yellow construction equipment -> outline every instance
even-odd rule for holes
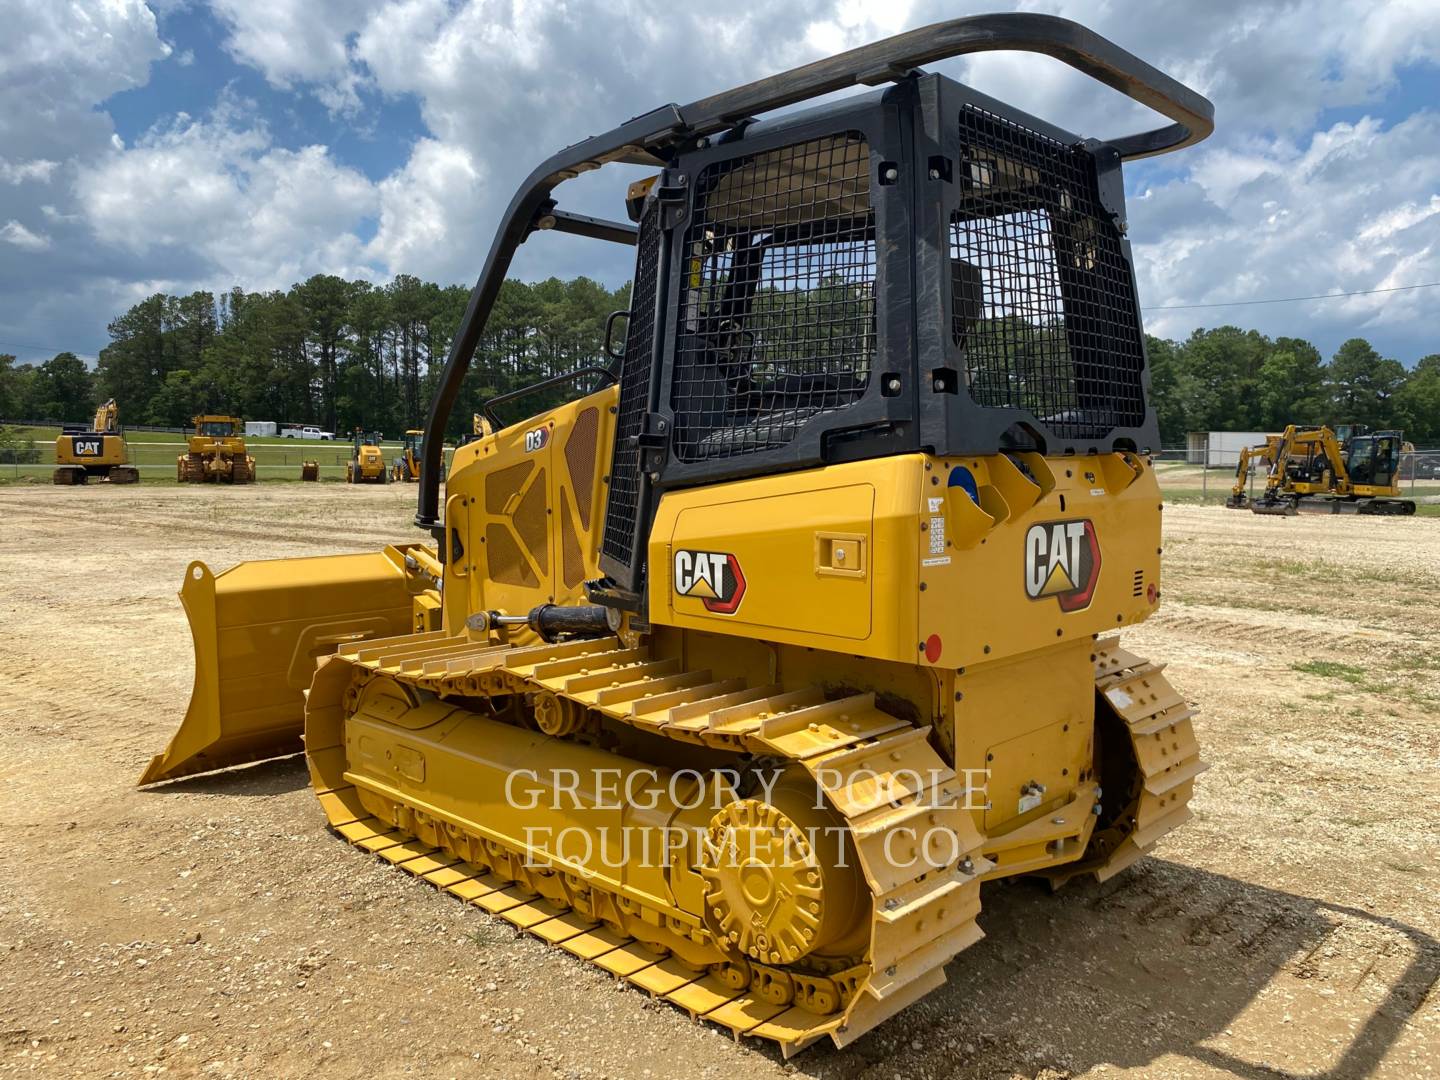
[[[55,455],[56,467],[53,473],[53,482],[58,485],[84,485],[92,478],[117,484],[136,483],[139,479],[138,469],[129,462],[128,446],[118,423],[118,408],[113,398],[98,406],[90,429],[66,426],[56,440]]]
[[[388,483],[389,479],[380,445],[383,436],[378,432],[366,432],[357,427],[353,435],[351,456],[346,468],[346,482],[351,484],[362,483]]]
[[[538,167],[511,202],[438,384],[425,429],[416,518],[436,547],[243,564],[217,576],[196,562],[181,591],[197,649],[195,692],[180,731],[142,777],[147,783],[300,747],[328,823],[345,840],[706,1020],[794,1051],[826,1035],[845,1045],[944,982],[946,962],[980,938],[981,882],[1018,875],[1111,877],[1183,822],[1201,761],[1188,705],[1156,665],[1121,648],[1113,632],[1148,618],[1160,602],[1160,496],[1149,454],[1158,445],[1124,215],[1120,162],[1199,141],[1212,128],[1208,101],[1066,19],[1005,14],[944,22],[685,106],[668,106],[568,148]],[[583,380],[589,391],[461,446],[439,491],[446,424],[518,243],[548,228],[636,247],[629,326],[613,367],[581,369],[489,401],[487,407]],[[1050,54],[1166,113],[1170,126],[1105,142],[1087,141],[916,67],[987,48]],[[565,213],[551,196],[562,181],[610,162],[649,163],[659,174],[628,188],[630,224]],[[819,109],[750,119],[862,81],[895,85]]]
[[[402,452],[393,464],[393,479],[397,481],[412,482],[418,481],[420,477],[420,455],[424,434],[424,430],[410,429],[404,433],[402,441]]]
[[[246,451],[243,419],[230,416],[204,414],[193,417],[194,431],[188,439],[187,453],[177,456],[177,482],[188,483],[221,482],[236,484],[254,483],[256,476],[255,461]]]
[[[1403,498],[1399,480],[1401,455],[1414,452],[1400,431],[1369,432],[1361,425],[1340,425],[1335,432],[1326,426],[1288,426],[1282,435],[1267,436],[1266,445],[1241,449],[1233,490],[1225,505],[1234,509],[1249,509],[1258,514],[1292,516],[1301,513],[1387,515],[1414,515],[1415,502]],[[1267,465],[1264,494],[1252,501],[1247,491],[1250,474],[1257,461]]]
[[[312,460],[302,460],[301,481],[319,481],[319,465],[318,461]]]

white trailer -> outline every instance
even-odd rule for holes
[[[245,435],[259,437],[276,436],[278,432],[278,426],[276,422],[270,421],[246,421],[245,426]]]
[[[1211,432],[1190,432],[1187,439],[1187,460],[1192,464],[1203,464],[1208,468],[1225,468],[1234,469],[1238,463],[1240,450],[1247,446],[1263,446],[1266,441],[1266,432],[1209,431]]]

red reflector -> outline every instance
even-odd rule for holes
[[[942,652],[942,642],[940,636],[933,634],[926,639],[925,646],[925,656],[928,662],[933,663],[937,662]]]
[[[1147,588],[1147,599],[1152,605],[1158,602],[1158,590],[1156,585],[1152,581]]]

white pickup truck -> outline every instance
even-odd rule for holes
[[[315,426],[306,426],[302,427],[287,427],[280,432],[283,438],[312,439],[324,441],[334,441],[334,433],[322,430]]]

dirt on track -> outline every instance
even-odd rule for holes
[[[898,1077],[1417,1077],[1440,1073],[1440,716],[1440,522],[1423,519],[1275,519],[1215,508],[1167,507],[1164,604],[1159,615],[1125,637],[1130,650],[1170,664],[1168,676],[1201,711],[1196,727],[1213,769],[1199,780],[1195,820],[1115,881],[1052,894],[1033,882],[987,885],[981,923],[988,937],[949,964],[947,985],[844,1051],[819,1045],[786,1064],[772,1048],[731,1039],[346,845],[325,831],[300,761],[291,759],[141,792],[132,783],[182,716],[191,686],[190,638],[175,593],[191,558],[220,567],[245,559],[372,549],[390,539],[412,539],[413,487],[280,486],[183,488],[0,488],[0,1070],[60,1075],[201,1076],[765,1077],[792,1074],[849,1080]]]

